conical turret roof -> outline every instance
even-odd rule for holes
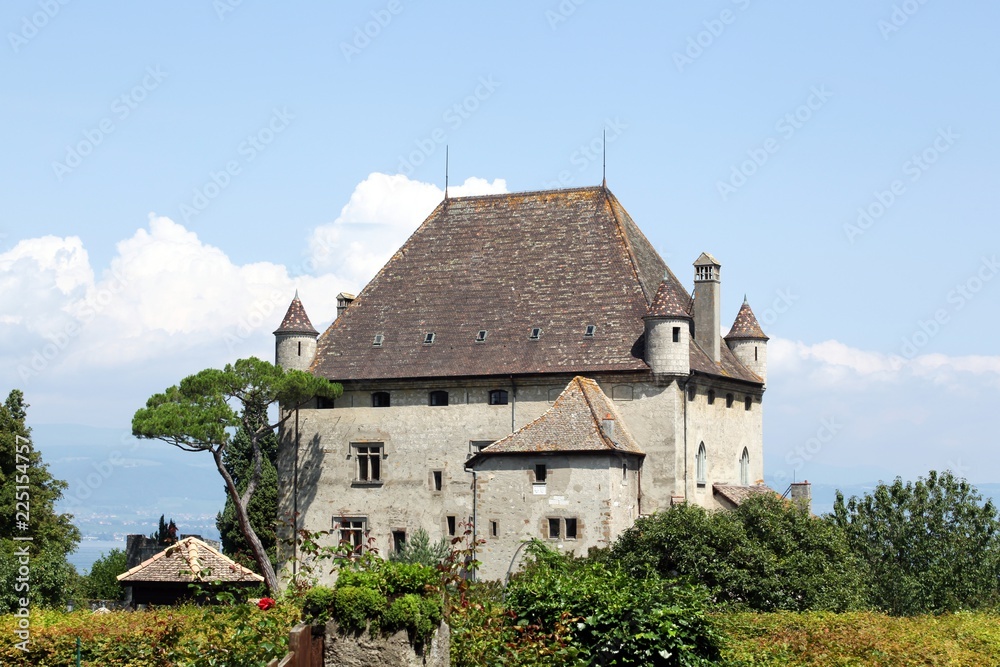
[[[646,317],[663,317],[692,319],[688,307],[690,298],[676,281],[665,275],[658,288],[653,300],[648,309]]]
[[[275,335],[284,334],[307,334],[318,337],[319,333],[313,326],[296,291],[295,295],[278,329],[273,332]]]
[[[766,341],[769,339],[762,330],[753,312],[745,298],[730,331],[725,337],[726,340],[739,339],[758,339]]]

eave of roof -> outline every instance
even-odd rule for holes
[[[210,579],[228,582],[264,582],[263,577],[236,563],[206,543],[194,537],[187,537],[159,552],[136,566],[117,576],[117,580],[125,584],[137,582],[191,582],[205,579],[201,571],[206,568],[211,569]]]

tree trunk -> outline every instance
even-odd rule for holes
[[[247,510],[250,498],[247,498],[246,504],[243,503],[237,488],[231,476],[223,463],[220,450],[213,449],[212,453],[218,469],[225,481],[228,493],[233,501],[235,511],[241,531],[251,547],[268,589],[272,593],[277,593],[279,589],[279,583],[266,551],[251,525]]]

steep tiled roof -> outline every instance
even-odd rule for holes
[[[305,334],[318,335],[319,333],[313,326],[296,291],[296,293],[279,327],[273,334],[280,334],[301,333]]]
[[[236,563],[196,537],[187,537],[139,564],[116,578],[125,585],[136,582],[191,582],[196,581],[253,582],[263,582],[263,577]]]
[[[493,455],[550,452],[574,452],[615,451],[643,455],[642,451],[627,429],[613,402],[603,392],[594,380],[576,376],[556,400],[552,407],[541,416],[510,435],[486,447],[469,462],[470,466],[484,457]],[[610,418],[614,426],[607,431],[602,423]]]
[[[744,486],[713,484],[713,493],[721,496],[732,504],[737,506],[749,497],[762,494],[771,494],[778,495],[774,490],[765,485]]]
[[[698,372],[703,374],[720,376],[759,384],[763,384],[763,379],[758,376],[747,368],[737,359],[724,340],[720,340],[720,364],[715,364],[693,337],[690,341],[690,367],[692,372]]]
[[[725,339],[758,339],[766,341],[769,339],[762,330],[746,299],[745,299],[739,311],[732,327]]]
[[[660,284],[647,313],[648,317],[671,317],[692,318],[689,309],[691,298],[679,285],[676,280],[672,280],[666,276]]]
[[[342,380],[647,370],[639,343],[644,331],[643,319],[665,274],[682,303],[688,300],[687,293],[615,197],[602,186],[577,189],[454,198],[442,201],[346,310],[320,337],[312,372],[326,378]],[[596,324],[595,336],[584,337],[585,328]],[[479,330],[487,331],[485,342],[475,342]],[[528,338],[533,328],[542,329],[537,340]],[[435,333],[433,344],[424,344],[426,333]],[[375,335],[382,334],[382,346],[371,345]]]

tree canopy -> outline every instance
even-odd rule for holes
[[[0,410],[0,506],[8,509],[0,517],[0,609],[11,609],[19,595],[14,590],[17,567],[16,549],[29,547],[31,565],[30,600],[37,604],[61,604],[66,598],[69,581],[75,577],[75,571],[65,558],[75,549],[80,537],[79,530],[72,524],[72,515],[55,511],[55,506],[68,486],[66,482],[54,478],[31,439],[31,433],[26,424],[28,406],[21,390],[11,390]],[[15,536],[31,537],[31,541],[14,541]]]
[[[949,472],[930,471],[927,477],[904,483],[899,477],[891,484],[880,483],[873,492],[846,501],[838,491],[832,520],[845,532],[850,545],[863,561],[869,572],[871,606],[896,615],[907,615],[981,608],[996,605],[1000,570],[1000,518],[992,501],[985,502],[973,486]]]
[[[256,358],[240,359],[221,370],[207,369],[183,379],[179,384],[149,398],[145,407],[136,411],[132,423],[133,435],[142,438],[160,439],[186,451],[211,453],[232,501],[240,528],[250,547],[267,586],[272,591],[278,589],[278,582],[265,548],[250,521],[248,507],[262,480],[264,464],[261,441],[268,433],[272,433],[292,415],[292,411],[316,397],[335,398],[343,392],[340,385],[299,370],[286,370]],[[240,489],[225,463],[227,450],[241,426],[250,437],[252,463],[245,488]],[[276,422],[256,423],[261,413],[246,406],[267,406],[263,409],[278,403],[279,413]]]

